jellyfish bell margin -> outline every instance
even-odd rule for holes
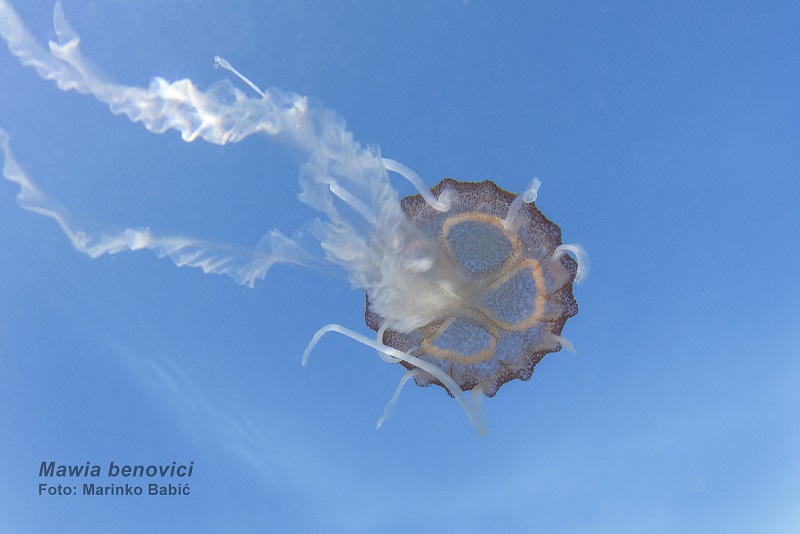
[[[374,348],[388,361],[408,368],[378,423],[378,428],[393,414],[402,388],[411,377],[420,386],[438,385],[459,402],[479,435],[487,432],[481,397],[493,397],[503,384],[515,379],[529,380],[537,363],[547,354],[565,348],[574,352],[574,346],[560,334],[568,318],[577,314],[578,308],[572,293],[573,283],[585,280],[589,270],[588,257],[580,246],[562,244],[560,228],[549,220],[533,204],[540,184],[536,178],[520,196],[507,192],[490,181],[470,183],[446,179],[426,193],[404,198],[401,202],[402,210],[415,231],[404,238],[407,265],[398,273],[387,273],[383,296],[367,293],[365,321],[377,333],[374,341],[337,325],[329,325],[317,332],[304,355],[304,364],[318,339],[327,332],[335,331]],[[387,309],[392,319],[382,316]],[[471,391],[470,399],[462,392]]]
[[[252,98],[227,81],[204,92],[187,79],[171,82],[156,76],[147,88],[117,84],[81,55],[79,36],[67,20],[61,2],[56,2],[53,16],[57,41],[44,48],[31,34],[8,0],[0,0],[0,34],[21,64],[34,68],[42,79],[54,81],[60,89],[93,96],[117,115],[124,115],[155,134],[176,130],[187,143],[199,139],[222,146],[258,134],[290,149],[301,157],[299,200],[319,210],[323,217],[313,228],[323,253],[315,253],[301,245],[297,236],[286,236],[273,229],[254,250],[180,235],[162,235],[148,228],[111,229],[103,224],[79,226],[67,208],[41,190],[14,159],[6,132],[0,129],[4,178],[20,187],[16,202],[24,209],[54,219],[77,250],[94,258],[123,251],[149,250],[179,266],[199,267],[206,273],[225,274],[250,288],[277,263],[301,265],[325,273],[338,266],[346,271],[352,288],[367,292],[366,322],[376,333],[374,340],[340,325],[329,325],[316,332],[303,356],[303,364],[322,335],[334,331],[375,349],[385,361],[404,365],[407,369],[378,423],[379,428],[393,412],[403,385],[412,377],[419,386],[438,385],[459,402],[478,434],[486,433],[482,396],[494,396],[502,384],[514,379],[528,380],[543,355],[572,345],[560,335],[567,319],[578,312],[571,286],[587,277],[588,257],[580,246],[561,244],[561,231],[534,206],[540,182],[534,179],[524,193],[516,196],[487,181],[477,184],[446,179],[430,190],[416,173],[400,163],[382,157],[377,147],[361,146],[333,111],[309,107],[307,97],[272,89],[264,92],[222,58],[215,58],[215,64],[231,72],[258,94]],[[387,173],[397,173],[418,188],[419,194],[401,200]]]

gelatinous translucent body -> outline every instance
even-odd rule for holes
[[[559,228],[543,217],[533,204],[540,184],[535,178],[525,192],[516,196],[488,182],[469,184],[446,180],[430,191],[416,173],[400,163],[383,157],[377,147],[360,145],[333,111],[309,107],[307,97],[272,89],[264,92],[220,57],[215,64],[235,74],[258,94],[255,99],[225,81],[204,92],[187,79],[170,82],[155,76],[146,88],[115,83],[81,54],[79,37],[67,20],[61,3],[57,1],[53,17],[57,40],[46,49],[37,42],[8,1],[0,0],[0,33],[11,53],[24,65],[34,68],[43,79],[54,81],[61,90],[91,95],[117,115],[124,115],[155,134],[177,131],[186,142],[201,140],[218,145],[237,142],[256,134],[291,148],[300,159],[300,200],[318,210],[322,217],[309,225],[306,232],[319,240],[319,250],[311,250],[274,229],[253,250],[179,235],[160,235],[148,228],[112,229],[113,225],[78,223],[70,210],[41,190],[13,157],[8,135],[0,128],[0,151],[4,155],[3,177],[20,188],[16,199],[22,208],[54,220],[77,250],[93,257],[143,249],[173,260],[178,266],[199,267],[206,273],[226,274],[238,283],[252,287],[274,264],[287,263],[306,266],[322,272],[343,268],[352,288],[367,292],[367,324],[379,333],[377,341],[334,323],[317,330],[302,357],[305,364],[313,347],[328,332],[340,333],[374,349],[387,361],[408,367],[377,426],[391,415],[403,385],[412,377],[421,385],[440,384],[458,401],[479,434],[485,432],[481,397],[494,395],[502,384],[517,377],[526,381],[543,355],[572,345],[559,335],[567,319],[578,311],[570,288],[587,274],[588,258],[578,245],[562,245]],[[389,171],[403,176],[421,192],[402,201],[389,180]]]
[[[420,195],[404,198],[401,203],[404,213],[421,234],[419,243],[409,245],[428,251],[432,260],[426,265],[432,277],[440,278],[454,297],[454,304],[448,314],[409,332],[400,332],[387,327],[382,334],[383,343],[436,365],[452,378],[462,390],[471,390],[482,384],[483,394],[492,397],[501,385],[516,378],[528,380],[541,357],[562,348],[558,338],[567,319],[577,313],[578,308],[572,294],[572,284],[577,271],[577,262],[566,254],[553,255],[562,241],[559,227],[544,217],[532,202],[521,204],[513,225],[505,222],[516,195],[498,188],[493,182],[461,183],[447,178],[431,190],[438,199],[444,193],[452,201],[448,211],[435,210]],[[377,332],[385,321],[370,304],[367,296],[366,323]],[[415,377],[417,385],[442,384],[430,374],[421,374]]]

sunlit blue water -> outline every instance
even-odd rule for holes
[[[227,58],[258,84],[296,91],[341,114],[356,137],[414,169],[432,185],[445,176],[468,181],[493,180],[510,191],[521,191],[534,175],[542,180],[537,206],[563,229],[565,241],[582,243],[592,258],[592,273],[575,292],[581,311],[563,330],[580,354],[554,353],[538,365],[531,381],[509,383],[485,403],[491,434],[478,439],[459,406],[439,388],[406,387],[394,418],[376,432],[374,426],[404,370],[381,361],[371,350],[338,337],[324,338],[305,369],[299,357],[316,328],[334,321],[369,335],[363,320],[364,297],[341,280],[279,265],[254,290],[141,253],[91,259],[76,252],[52,221],[18,209],[14,185],[0,180],[0,531],[16,532],[474,532],[797,532],[800,528],[800,392],[799,222],[800,36],[798,8],[671,3],[667,8],[635,3],[362,2],[129,2],[93,3],[65,0],[84,54],[121,83],[145,86],[153,74],[209,86],[228,74],[212,67],[215,54]],[[261,137],[226,147],[184,143],[175,132],[155,136],[85,96],[62,92],[17,63],[4,47],[0,55],[0,121],[22,166],[44,189],[89,220],[252,246],[273,227],[288,234],[318,214],[296,200],[298,160]],[[194,463],[190,496],[39,496],[39,483],[82,486],[84,480],[39,478],[42,460],[75,465]],[[51,1],[28,0],[15,5],[41,43],[54,38]],[[402,194],[414,192],[398,179]]]

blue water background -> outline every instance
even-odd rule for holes
[[[406,387],[394,418],[376,432],[375,424],[404,370],[345,338],[325,337],[304,369],[299,357],[316,328],[333,321],[369,335],[363,320],[364,296],[343,281],[295,268],[277,266],[254,290],[138,252],[93,260],[75,251],[53,221],[18,209],[14,184],[0,181],[0,526],[3,532],[553,532],[800,532],[800,276],[800,97],[800,10],[797,3],[597,2],[370,2],[66,1],[65,7],[86,56],[120,83],[145,86],[153,75],[210,86],[229,74],[213,68],[213,56],[222,55],[257,83],[309,95],[312,105],[335,109],[358,140],[413,168],[432,186],[445,176],[467,181],[489,180],[518,192],[536,175],[542,180],[537,206],[562,228],[565,241],[582,243],[593,261],[588,281],[574,290],[581,310],[563,329],[580,353],[546,356],[530,381],[508,383],[486,405],[491,434],[477,438],[457,403],[438,388]],[[60,91],[2,49],[0,53],[0,125],[8,131],[19,162],[42,188],[85,219],[117,227],[132,226],[252,247],[273,227],[289,234],[317,213],[296,200],[298,163],[291,153],[260,136],[226,147],[183,142],[175,131],[155,136],[85,96]],[[75,464],[194,462],[190,497],[54,497],[37,495],[41,461]],[[27,0],[15,6],[41,43],[54,38],[51,1]],[[414,191],[400,179],[394,182],[403,195]]]

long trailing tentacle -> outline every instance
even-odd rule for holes
[[[286,236],[276,230],[269,233],[255,249],[250,249],[178,235],[167,236],[154,234],[149,228],[130,228],[112,229],[85,222],[79,226],[69,210],[43,192],[26,174],[16,160],[10,147],[8,134],[0,128],[0,152],[4,157],[2,176],[19,187],[17,202],[24,209],[52,219],[59,225],[75,249],[93,258],[106,254],[110,255],[125,251],[151,250],[160,258],[169,257],[178,267],[194,267],[202,269],[204,273],[225,274],[234,279],[238,284],[253,287],[256,281],[264,278],[273,264],[284,263],[300,265],[324,272],[330,271],[330,266],[304,250],[295,239]]]

